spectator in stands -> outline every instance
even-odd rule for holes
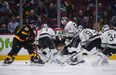
[[[87,2],[86,1],[87,5],[88,6],[93,7],[95,3],[95,1],[93,0],[86,0]]]
[[[30,15],[28,16],[29,22],[33,20],[37,21],[37,17],[34,10],[32,8],[30,11]]]
[[[7,24],[11,21],[13,15],[14,15],[12,10],[9,10],[6,17],[5,15],[4,18],[4,23]]]
[[[37,12],[36,12],[38,16],[46,16],[47,15],[46,12],[47,14],[47,9],[45,9],[45,7],[42,1],[40,1],[39,3],[38,1],[37,8]]]
[[[0,13],[4,13],[3,14],[5,13],[10,9],[9,6],[8,2],[5,0],[0,0]]]
[[[84,17],[85,16],[89,17],[90,22],[92,22],[92,11],[89,6],[88,6],[85,11],[84,13]]]
[[[109,0],[111,3],[110,2],[111,10],[114,12],[111,14],[116,15],[116,0]]]
[[[98,18],[102,18],[103,17],[103,13],[104,11],[102,3],[99,3],[98,6]]]
[[[0,16],[0,27],[3,22],[3,16]]]
[[[17,15],[16,17],[16,21],[19,22],[20,22],[20,15]]]
[[[113,12],[110,5],[109,4],[108,9],[107,13],[108,11],[108,16],[111,17],[113,16]]]
[[[8,3],[11,4],[15,5],[19,4],[19,0],[7,0]],[[24,1],[25,1],[26,0],[24,0]]]
[[[37,26],[37,28],[41,28],[42,22],[42,17],[40,16],[38,16],[36,24]]]
[[[64,1],[64,7],[63,7],[67,13],[67,17],[70,18],[72,18],[74,9],[74,7],[71,3],[71,2]]]
[[[23,3],[23,7],[29,10],[34,9],[35,8],[34,1],[35,0],[24,0]]]
[[[77,17],[75,17],[73,18],[73,22],[74,22],[78,25],[77,21]]]
[[[110,29],[113,29],[113,26],[116,25],[116,15],[112,16],[112,19],[110,20],[110,24],[108,25],[112,28]]]
[[[95,22],[96,18],[96,11],[93,11],[91,20],[93,24]]]
[[[65,1],[64,0],[60,0],[61,5],[60,8],[61,12],[66,11],[64,7],[65,7]]]
[[[15,17],[12,17],[12,21],[8,23],[8,30],[10,33],[14,33],[15,30],[18,25],[19,27],[19,23],[17,22]]]
[[[81,22],[81,26],[82,24],[83,28],[89,28],[93,29],[93,27],[90,22],[89,19],[89,17],[84,17],[82,21]]]
[[[57,15],[57,11],[55,5],[52,3],[50,3],[49,8],[47,13],[49,14],[47,15],[49,19],[56,19]]]
[[[23,3],[23,10],[24,8],[23,13],[23,17],[26,18],[30,15],[30,10],[35,8],[33,2],[32,4],[31,0],[25,0],[27,1],[24,0]]]
[[[0,24],[5,23],[5,21],[4,20],[7,15],[7,13],[9,10],[10,9],[9,6],[8,2],[5,0],[0,0]],[[7,21],[6,20],[6,22],[7,22]]]
[[[26,18],[24,20],[24,25],[29,25],[29,20],[30,19]]]
[[[3,24],[1,25],[0,34],[9,34],[10,33],[7,29],[7,28],[6,24]]]
[[[82,10],[79,10],[78,14],[79,13],[77,17],[77,22],[79,26],[80,24],[80,23],[83,19],[84,18],[84,14]]]
[[[93,22],[93,29],[98,30],[96,31],[101,31],[103,26],[104,26],[103,22],[103,18],[99,18],[101,19],[98,19],[98,23],[96,25],[96,21]]]
[[[105,11],[103,14],[103,18],[104,22],[103,23],[105,24],[109,24],[111,18],[110,17],[108,14],[109,13]]]
[[[43,2],[46,10],[47,9],[48,9],[50,4],[50,0],[44,0]]]

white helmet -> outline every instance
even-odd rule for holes
[[[102,32],[104,32],[110,29],[109,24],[108,26],[107,24],[102,27]]]
[[[83,26],[81,25],[79,25],[78,28],[79,31],[82,31],[83,30]]]
[[[42,27],[43,28],[48,28],[48,25],[47,24],[43,24]]]
[[[83,29],[83,27],[84,26],[80,25],[79,24],[78,29]]]
[[[81,25],[79,25],[77,29],[77,33],[79,34],[83,29],[83,26]]]

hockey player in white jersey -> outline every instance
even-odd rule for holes
[[[99,34],[96,30],[90,29],[84,29],[80,32],[79,36],[80,42],[77,43],[81,43],[80,44],[82,51],[81,50],[82,56],[85,55],[89,55],[87,56],[92,55],[93,55],[97,53],[100,53],[98,52],[102,49],[101,44],[101,39]],[[85,60],[87,59],[82,57],[83,60],[87,63],[89,62]],[[94,47],[95,48],[97,48],[93,51],[92,51]],[[77,56],[78,58],[78,55]]]
[[[83,53],[83,51],[80,52],[84,55],[86,54],[86,56],[88,52],[90,55],[90,52],[95,46],[98,51],[100,48],[100,51],[102,47],[101,46],[101,39],[99,34],[96,30],[90,29],[82,29],[82,30],[79,35],[77,35],[75,39],[76,39],[76,40],[71,42],[71,46],[73,46],[75,42],[75,45],[76,43],[75,47],[79,47],[78,46],[80,42],[80,46],[85,50],[86,50],[87,53]],[[74,53],[74,52],[81,53],[79,52],[75,49],[75,51],[70,49],[66,48],[67,49],[69,53]],[[95,54],[97,52],[96,50]],[[77,56],[78,58],[78,53]],[[77,39],[77,38],[78,38],[79,39]],[[68,45],[68,47],[69,47],[69,46]],[[64,48],[64,50],[65,50],[65,49]],[[71,52],[71,51],[72,51],[73,52]],[[93,54],[94,54],[94,53],[93,52]],[[78,62],[77,61],[77,63],[78,63]]]
[[[66,37],[66,41],[65,42],[67,46],[70,42],[70,41],[74,36],[77,31],[77,26],[78,28],[77,24],[70,20],[69,21],[67,17],[62,17],[61,22],[65,27],[64,28],[64,34]]]
[[[81,40],[80,44],[82,48],[87,49],[85,50],[90,51],[95,47],[99,49],[101,48],[100,43],[101,45],[101,39],[99,34],[96,30],[90,29],[86,29],[82,30],[82,31],[79,35],[80,40]]]
[[[77,58],[76,58],[77,56],[75,56],[77,53],[80,53],[81,50],[78,48],[78,46],[81,40],[80,40],[80,38],[79,38],[79,33],[83,30],[83,26],[80,25],[77,27],[77,30],[75,34],[71,40],[70,44],[67,45],[61,50],[60,55],[59,57],[58,60],[62,61],[64,58],[65,60],[69,58],[69,60],[67,61],[68,63],[75,62],[76,61],[76,63],[80,63],[80,62],[83,62],[83,59],[80,58],[80,56],[78,56],[78,61],[77,61]],[[78,49],[79,49],[79,50]],[[66,56],[66,57],[65,57]],[[74,57],[73,57],[74,56]],[[61,60],[60,59],[61,59]]]
[[[102,30],[98,33],[101,34],[110,29],[110,26],[107,24],[105,24],[102,28]]]
[[[114,54],[116,54],[116,16],[114,16],[113,18],[112,16],[113,26],[114,29],[109,30],[105,32],[101,35],[102,40],[102,44],[100,45],[104,48],[103,52],[99,53],[99,54],[96,60],[94,60],[96,61],[92,63],[93,66],[97,66],[99,64],[109,63],[108,62],[109,57],[113,55]]]
[[[78,28],[77,24],[70,20],[66,17],[62,17],[61,20],[62,25],[64,25],[64,31],[65,43],[65,47],[61,50],[59,54],[62,55],[66,55],[70,54],[67,49],[68,48],[70,43],[71,43],[71,40],[75,35],[77,31],[77,26]],[[58,57],[58,59],[59,59],[59,58]]]
[[[66,50],[62,50],[61,55],[63,53],[64,54],[68,54],[67,47],[68,49],[68,47],[71,42],[71,40],[75,35],[77,31],[78,25],[77,27],[77,23],[76,25],[73,21],[69,21],[67,17],[62,17],[61,22],[65,27],[64,28],[65,43],[65,45],[64,49]]]
[[[36,40],[38,40],[39,44],[40,48],[41,46],[42,52],[43,54],[47,56],[48,59],[49,57],[48,61],[50,59],[55,60],[54,57],[54,55],[57,51],[55,47],[55,45],[52,39],[55,39],[55,33],[52,28],[48,27],[48,25],[47,24],[43,24],[42,27],[39,32]]]

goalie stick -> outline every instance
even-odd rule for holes
[[[81,52],[80,50],[78,53],[74,53],[65,59],[63,62],[59,61],[59,62],[61,65],[65,64],[68,60]]]
[[[78,53],[74,53],[67,58],[62,62],[56,59],[56,61],[50,58],[43,54],[39,52],[37,53],[41,55],[49,60],[51,60],[51,61],[61,65],[63,65],[71,58],[81,52],[80,50]]]

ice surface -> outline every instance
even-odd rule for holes
[[[42,66],[30,66],[30,65],[29,61],[25,60],[27,61],[14,61],[13,64],[6,66],[1,66],[3,61],[0,61],[0,75],[116,75],[116,60],[110,60],[110,64],[109,65],[105,65],[94,67],[90,66],[86,64],[82,64],[74,66],[66,65],[64,66],[60,66],[55,64],[46,64]]]

